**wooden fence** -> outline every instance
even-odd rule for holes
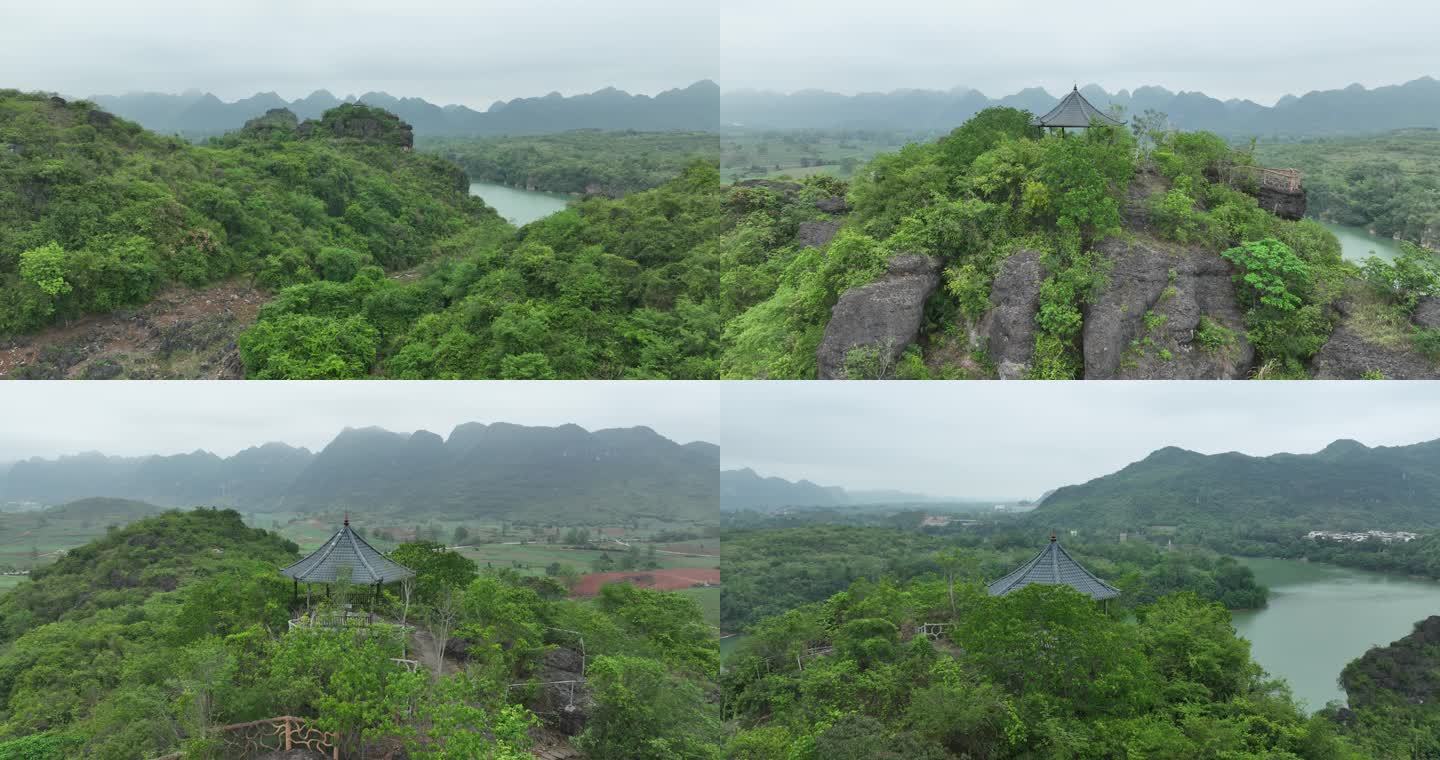
[[[283,751],[304,747],[329,756],[334,760],[339,760],[339,742],[336,733],[321,731],[311,726],[307,719],[290,716],[280,716],[272,718],[218,727],[214,731],[224,746],[228,757],[251,758],[266,752]],[[181,760],[183,753],[173,753],[154,760]]]

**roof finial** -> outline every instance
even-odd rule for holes
[[[1056,534],[1052,529],[1052,532],[1049,539],[1051,543],[1055,543],[1057,540]]]
[[[1072,84],[1072,91],[1077,92],[1078,92],[1078,82]]]
[[[348,514],[348,510],[346,510],[343,523],[344,526],[348,526],[349,524]]]

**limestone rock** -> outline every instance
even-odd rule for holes
[[[298,126],[298,132],[304,137],[322,135],[388,144],[406,149],[413,148],[413,128],[397,116],[383,109],[356,103],[347,103],[329,110],[318,120],[307,120]]]
[[[1420,299],[1411,317],[1413,323],[1419,327],[1426,329],[1435,329],[1440,328],[1440,297],[1428,296]]]
[[[295,114],[286,108],[276,108],[267,110],[265,114],[251,119],[245,122],[242,131],[249,133],[257,133],[267,135],[277,133],[287,133],[296,131],[299,123]]]
[[[590,715],[595,710],[595,703],[587,686],[581,681],[583,677],[583,657],[578,652],[564,648],[555,648],[545,652],[540,669],[535,680],[543,682],[535,710],[550,725],[569,736],[575,736],[583,731]]]
[[[1036,328],[1035,317],[1038,311],[1040,286],[1046,276],[1041,265],[1041,254],[1031,250],[1020,250],[1011,254],[1002,264],[992,285],[989,309],[981,321],[979,333],[984,340],[987,354],[996,367],[1000,379],[1022,379],[1029,374],[1033,357]]]
[[[841,214],[848,213],[850,208],[846,200],[842,195],[833,197],[821,199],[815,202],[816,208],[828,214]]]
[[[892,365],[919,336],[926,301],[939,285],[941,261],[918,254],[899,254],[890,259],[887,273],[875,282],[852,289],[843,294],[834,307],[817,352],[818,378],[823,379],[842,379],[846,377],[846,360],[851,351],[860,348],[877,350],[884,365]]]
[[[1262,187],[1257,190],[1256,195],[1260,207],[1271,212],[1281,218],[1292,220],[1298,220],[1304,217],[1307,207],[1307,197],[1303,187],[1298,192],[1292,193],[1277,189]]]
[[[838,221],[810,221],[800,223],[797,232],[797,240],[803,247],[822,247],[830,242],[834,238],[842,223]]]
[[[1352,326],[1347,319],[1337,326],[1326,343],[1311,361],[1311,370],[1316,379],[1362,379],[1369,373],[1380,373],[1385,379],[1440,379],[1440,366],[1429,360],[1406,345],[1390,347],[1371,342]]]
[[[1111,263],[1106,282],[1093,296],[1086,310],[1083,332],[1084,373],[1085,379],[1235,379],[1247,376],[1254,359],[1254,350],[1244,336],[1243,315],[1236,302],[1232,265],[1216,254],[1148,239],[1132,241],[1112,236],[1096,248]],[[1204,318],[1229,332],[1227,344],[1209,349],[1196,340]]]

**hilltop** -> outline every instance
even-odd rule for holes
[[[448,515],[498,518],[616,520],[645,516],[713,521],[718,498],[716,485],[719,451],[713,444],[697,442],[681,445],[645,427],[588,431],[575,425],[551,427],[469,423],[455,427],[446,439],[432,432],[397,433],[374,427],[344,430],[318,453],[273,442],[224,457],[203,451],[168,456],[111,457],[96,452],[53,459],[33,458],[19,462],[0,478],[0,499],[58,504],[96,496],[144,500],[167,508],[202,503],[262,511],[368,510],[429,516]],[[60,508],[69,513],[112,505],[108,500],[88,500]]]
[[[1402,262],[1347,263],[1333,234],[1305,216],[1307,196],[1292,174],[1271,171],[1212,133],[1173,131],[1157,120],[1127,128],[1095,125],[1079,134],[1040,134],[1027,111],[991,107],[939,140],[879,155],[847,182],[823,174],[798,180],[740,180],[728,189],[724,293],[730,317],[723,336],[722,376],[737,378],[1073,379],[1440,378],[1440,258],[1402,242]]]
[[[1337,441],[1313,454],[1277,454],[1260,458],[1237,453],[1206,455],[1173,447],[1161,449],[1115,473],[1081,484],[1060,488],[1043,501],[1030,518],[1043,526],[1107,531],[1142,531],[1151,526],[1205,527],[1255,525],[1303,525],[1315,529],[1408,529],[1440,526],[1440,466],[1440,440],[1406,446],[1369,448],[1355,441]]]
[[[412,125],[420,137],[442,137],[545,134],[580,129],[664,131],[683,130],[712,130],[719,124],[719,87],[712,82],[700,81],[683,88],[668,89],[653,96],[631,94],[610,86],[591,93],[566,96],[553,92],[543,96],[498,101],[482,112],[460,105],[437,105],[420,98],[395,96],[381,91],[340,97],[320,89],[305,97],[289,101],[270,91],[228,103],[210,93],[195,91],[180,94],[144,93],[93,96],[89,99],[109,111],[158,132],[196,137],[214,135],[238,129],[242,124],[273,109],[288,109],[301,118],[316,118],[330,109],[353,103],[385,109]]]

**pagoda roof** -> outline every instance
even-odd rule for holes
[[[1093,120],[1097,120],[1104,124],[1115,126],[1123,126],[1124,122],[1115,119],[1097,109],[1078,92],[1078,85],[1068,94],[1049,112],[1032,120],[1031,126],[1052,127],[1086,128],[1091,126]]]
[[[1009,574],[989,585],[988,589],[990,596],[1002,596],[1032,584],[1049,585],[1066,585],[1096,600],[1110,599],[1121,595],[1119,590],[1092,574],[1069,555],[1052,535],[1049,543],[1033,558]]]
[[[350,528],[348,517],[341,528],[317,550],[299,561],[281,570],[281,574],[300,582],[333,583],[339,579],[342,568],[350,568],[349,581],[357,585],[394,582],[414,576],[415,572],[388,558],[370,545]]]

